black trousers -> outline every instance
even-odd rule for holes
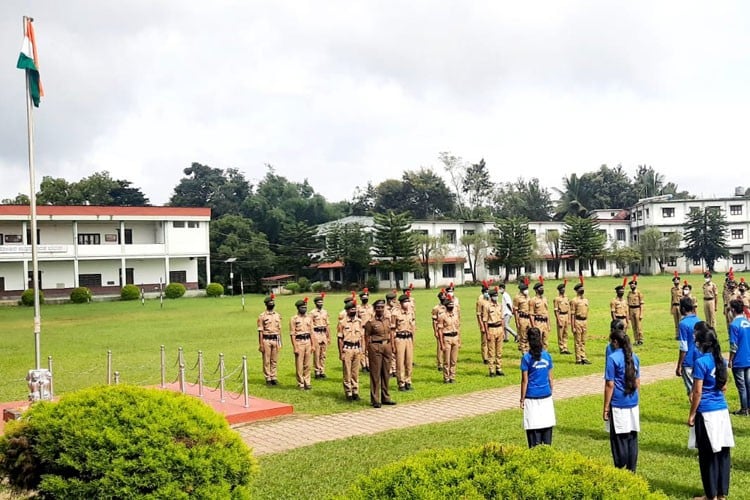
[[[698,454],[701,477],[705,495],[709,498],[728,495],[730,470],[730,448],[725,447],[716,453],[713,452],[705,426],[705,422],[702,414],[698,412],[695,419],[695,423],[696,445],[698,449]]]
[[[636,473],[636,468],[638,456],[638,433],[635,431],[619,434],[615,434],[615,425],[611,408],[610,409],[610,442],[614,465],[618,468],[625,468]]]
[[[544,444],[548,445],[552,445],[552,426],[547,428],[537,429],[530,429],[526,430],[527,441],[530,449],[538,445]]]
[[[370,367],[370,400],[372,404],[381,403],[384,401],[390,401],[389,384],[392,354],[391,345],[389,344],[368,343],[368,355]]]

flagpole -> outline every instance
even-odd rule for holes
[[[40,339],[41,331],[40,299],[38,267],[37,240],[36,180],[35,179],[34,156],[33,127],[33,119],[32,102],[30,88],[29,75],[28,71],[25,72],[26,78],[26,104],[29,172],[30,190],[31,239],[32,267],[32,280],[34,292],[34,329],[35,351],[35,369],[41,369]],[[23,16],[23,32],[24,36],[28,35],[26,30],[27,22],[33,22],[33,18]]]

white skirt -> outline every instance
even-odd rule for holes
[[[735,447],[732,427],[728,409],[724,409],[708,412],[701,412],[705,423],[706,430],[713,452],[718,453],[723,447]],[[688,448],[692,449],[696,448],[695,428],[691,426],[688,441]]]
[[[552,396],[541,399],[525,399],[524,404],[524,417],[523,421],[525,430],[542,429],[556,426],[556,420]]]
[[[639,406],[637,405],[632,408],[621,408],[611,407],[609,420],[605,421],[605,431],[610,433],[610,426],[614,424],[615,434],[625,434],[633,431],[640,432]]]

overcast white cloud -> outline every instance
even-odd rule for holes
[[[166,203],[184,168],[194,161],[221,168],[238,168],[253,182],[265,175],[265,162],[293,181],[308,178],[315,189],[332,201],[350,198],[355,186],[401,176],[402,171],[431,165],[439,169],[438,152],[449,151],[473,162],[484,156],[497,182],[537,176],[546,187],[559,186],[562,176],[620,164],[632,175],[639,164],[648,164],[681,187],[699,195],[730,195],[735,185],[750,185],[744,176],[747,153],[744,125],[750,115],[750,4],[741,2],[559,1],[511,2],[395,1],[256,1],[130,0],[126,2],[2,0],[0,8],[0,98],[0,198],[28,191],[23,74],[14,68],[21,41],[21,16],[34,16],[46,96],[35,115],[38,182],[44,174],[73,181],[103,169],[142,188],[153,203]]]

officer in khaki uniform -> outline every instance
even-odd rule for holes
[[[670,291],[670,312],[673,318],[675,327],[675,339],[679,341],[679,323],[682,317],[680,311],[679,303],[682,296],[682,290],[680,286],[680,278],[676,270],[672,279],[673,285]]]
[[[313,335],[312,339],[313,345],[315,379],[326,378],[325,370],[327,347],[330,343],[330,326],[328,313],[323,307],[325,293],[322,293],[313,300],[316,307],[310,314],[313,321]]]
[[[567,347],[568,337],[568,328],[570,325],[570,302],[565,294],[567,282],[567,279],[557,285],[558,295],[553,301],[553,305],[556,321],[558,345],[560,354],[567,355],[571,354]]]
[[[346,398],[349,401],[356,401],[360,399],[359,394],[359,372],[361,363],[360,358],[362,354],[362,347],[364,343],[364,329],[361,320],[357,315],[357,305],[353,302],[349,302],[345,307],[347,314],[343,321],[340,321],[337,326],[337,334],[339,357],[343,365],[343,385]]]
[[[530,325],[530,306],[528,294],[528,283],[523,282],[518,284],[519,291],[513,300],[513,306],[517,330],[518,350],[525,354],[529,349],[526,333]]]
[[[483,322],[483,334],[486,338],[488,355],[488,359],[489,377],[504,376],[502,365],[503,343],[505,334],[503,325],[504,317],[503,304],[498,301],[498,289],[494,288],[489,291],[490,301],[483,309],[482,324]]]
[[[576,364],[587,365],[592,363],[586,357],[586,351],[587,321],[589,313],[589,304],[588,299],[584,297],[584,286],[582,276],[581,281],[573,287],[577,295],[571,302],[571,315],[572,329],[574,336]]]
[[[692,287],[688,282],[687,280],[684,280],[682,287],[682,297],[689,297],[693,304],[697,308],[698,299],[692,294]]]
[[[311,390],[311,376],[310,378],[312,355],[312,341],[313,321],[311,316],[307,314],[307,299],[295,301],[295,303],[298,313],[290,319],[290,337],[294,352],[297,385],[300,389]]]
[[[619,285],[615,287],[616,296],[610,302],[610,308],[611,320],[619,320],[623,321],[625,325],[625,329],[627,329],[629,309],[628,303],[624,298],[624,285],[628,278],[625,278],[622,285]]]
[[[716,326],[716,314],[718,306],[718,288],[712,281],[711,273],[708,271],[704,273],[704,284],[702,284],[704,308],[704,315],[706,323],[714,329]]]
[[[400,304],[397,300],[398,296],[395,289],[390,292],[386,293],[385,298],[386,298],[385,315],[391,322],[391,330],[393,331],[395,327],[392,318],[395,312],[401,310]],[[395,344],[392,346],[393,354],[391,357],[390,374],[391,377],[396,377],[396,349]]]
[[[530,318],[530,326],[538,328],[541,332],[542,338],[543,349],[548,350],[548,340],[550,328],[548,304],[544,296],[543,277],[539,275],[539,281],[533,287],[536,295],[529,300]]]
[[[259,347],[259,352],[261,352],[263,361],[263,372],[267,385],[278,385],[277,372],[278,356],[282,346],[281,335],[281,317],[278,312],[274,311],[275,303],[275,296],[272,294],[263,300],[267,310],[260,314],[257,320],[257,324]]]
[[[403,294],[398,298],[401,308],[393,311],[391,320],[395,334],[396,371],[399,391],[407,391],[412,390],[412,382],[414,335],[416,326],[414,317],[408,304],[409,298],[407,294]]]
[[[636,345],[643,345],[643,328],[642,324],[643,316],[643,306],[644,302],[643,295],[637,288],[637,275],[633,275],[633,277],[629,283],[630,291],[628,294],[627,299],[629,311],[628,317],[629,321],[632,326],[632,330]]]
[[[438,325],[439,316],[444,313],[446,309],[444,303],[446,299],[445,289],[441,289],[441,291],[437,294],[438,304],[434,306],[431,312],[431,315],[433,331],[436,343],[436,355],[437,369],[442,372],[444,369],[444,356],[443,349],[439,334]]]
[[[750,307],[750,294],[747,293],[748,285],[745,281],[744,277],[741,277],[738,286],[738,298],[742,301],[745,308]]]
[[[364,326],[374,315],[374,310],[373,306],[369,304],[369,288],[365,288],[359,293],[360,303],[357,307],[357,315]],[[366,372],[369,370],[369,359],[366,352],[363,351],[360,357],[361,361],[361,369]]]
[[[445,305],[445,311],[439,315],[437,329],[438,329],[439,341],[443,349],[444,368],[443,373],[444,383],[454,383],[456,375],[456,368],[459,350],[461,345],[460,328],[460,317],[456,310],[455,305],[452,298],[447,298]]]
[[[726,283],[726,289],[724,293],[724,312],[727,329],[727,333],[729,330],[729,326],[734,317],[731,309],[728,304],[733,300],[739,297],[739,292],[737,288],[737,282],[735,281],[733,271],[730,269]]]
[[[389,389],[390,367],[392,354],[393,336],[390,319],[385,317],[385,300],[379,299],[373,303],[375,314],[364,326],[365,349],[369,356],[370,376],[370,403],[375,408],[381,408],[382,404],[389,405],[395,405],[390,396]]]
[[[482,281],[481,293],[477,299],[475,307],[476,313],[477,323],[479,327],[481,343],[481,353],[484,364],[488,364],[488,359],[486,338],[483,332],[482,319],[483,309],[489,302],[489,287],[486,281]]]

